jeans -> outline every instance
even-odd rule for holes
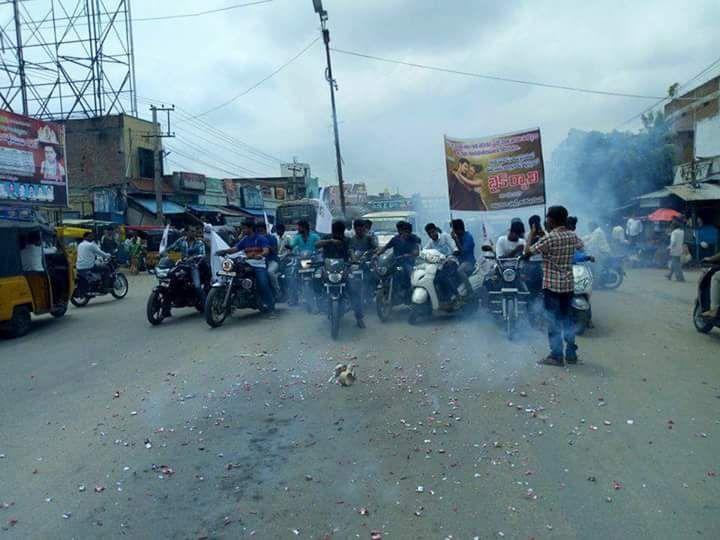
[[[348,292],[350,303],[355,315],[356,319],[364,319],[364,310],[362,292],[363,285],[362,280],[357,279],[348,281]]]
[[[674,274],[676,277],[677,281],[684,281],[684,273],[683,275],[681,256],[671,256],[670,261],[670,272],[667,277],[671,280]]]
[[[273,290],[278,298],[281,294],[278,276],[279,272],[279,265],[277,261],[273,260],[267,262],[267,270],[269,275],[269,279]]]
[[[710,292],[711,306],[711,310],[717,311],[720,307],[720,269],[711,277]]]
[[[459,265],[457,272],[459,276],[465,284],[467,291],[468,296],[473,292],[471,284],[469,280],[469,276],[474,272],[475,267],[475,263],[464,262]]]
[[[571,308],[572,292],[560,293],[544,289],[544,304],[546,312],[548,327],[548,336],[550,348],[550,355],[555,359],[563,359],[563,338],[565,342],[565,359],[571,361],[577,359],[577,347],[575,343],[575,331],[574,322],[571,316]]]
[[[200,271],[198,265],[191,265],[191,277],[194,287],[199,298],[204,302],[205,298],[205,293],[201,282],[200,275]]]
[[[267,268],[261,267],[254,267],[254,271],[256,279],[260,297],[263,307],[270,310],[274,309],[274,297],[270,283],[269,274]]]

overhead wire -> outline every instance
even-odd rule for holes
[[[228,11],[251,6],[270,3],[275,0],[255,0],[257,1],[248,2],[229,6],[190,13],[160,16],[136,18],[133,18],[133,22],[143,22],[150,21],[169,20],[196,17]]]
[[[333,52],[372,60],[382,62],[415,68],[469,77],[510,83],[569,91],[589,94],[640,99],[660,99],[660,96],[647,95],[625,92],[609,91],[543,82],[519,79],[485,74],[423,64],[388,58],[335,48],[330,48]]]

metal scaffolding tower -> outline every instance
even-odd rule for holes
[[[0,0],[0,108],[48,120],[61,120],[73,118],[88,118],[120,113],[137,114],[131,7],[130,0]]]

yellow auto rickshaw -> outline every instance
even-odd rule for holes
[[[0,306],[0,334],[10,337],[18,337],[27,333],[31,326],[31,315],[50,314],[58,319],[66,313],[71,292],[74,285],[74,268],[63,245],[59,242],[55,233],[50,227],[37,221],[20,221],[0,219]]]

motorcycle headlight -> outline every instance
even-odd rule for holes
[[[300,263],[301,268],[304,269],[308,269],[311,267],[312,261],[310,260],[302,260]]]
[[[338,273],[329,273],[328,275],[328,279],[331,283],[336,284],[340,283],[342,279],[342,274]]]
[[[508,268],[503,271],[502,275],[503,279],[507,282],[511,282],[515,281],[517,275],[515,270],[510,268]]]
[[[227,258],[222,261],[222,270],[226,272],[230,272],[234,269],[234,264],[232,260]]]

